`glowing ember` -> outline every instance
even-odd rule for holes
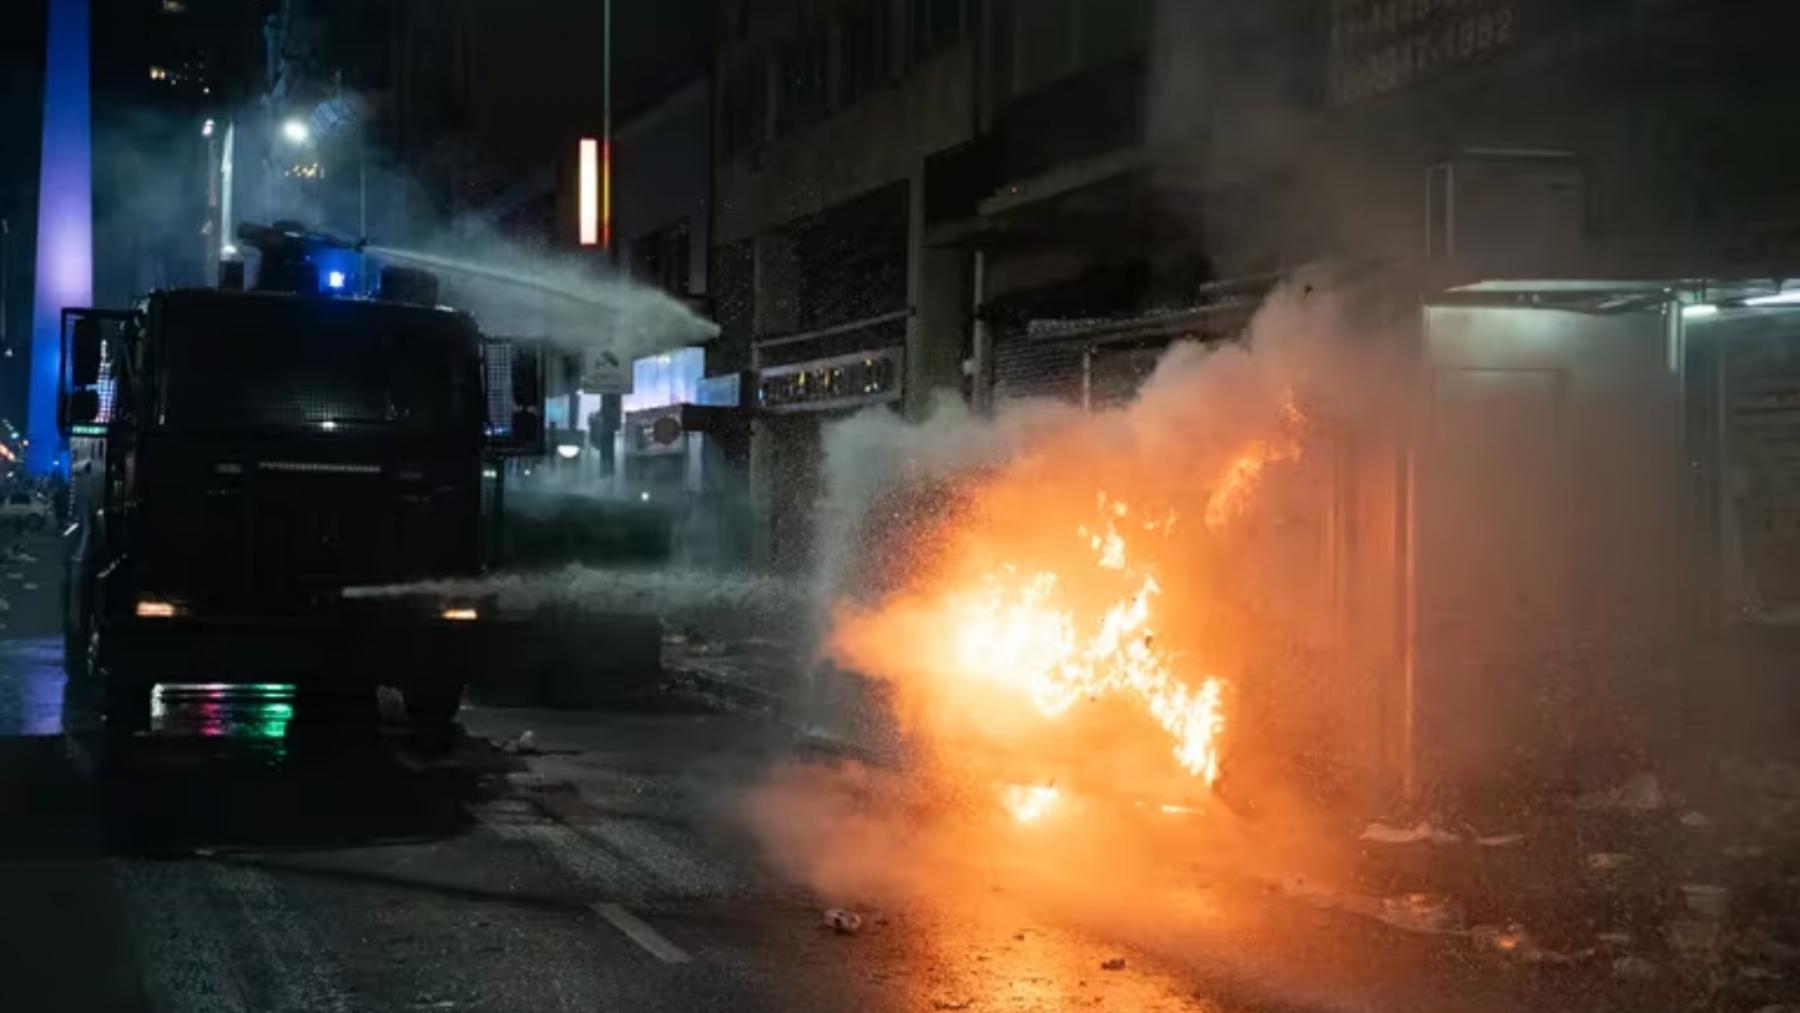
[[[1044,818],[1056,805],[1060,798],[1060,791],[1052,785],[1035,786],[1009,785],[1002,790],[1001,801],[1014,820],[1023,825],[1035,824]]]
[[[1248,512],[1275,463],[1299,458],[1306,421],[1288,398],[1278,421],[1257,437],[1231,445],[1235,455],[1194,454],[1218,463],[1209,474],[1165,461],[1150,469],[1118,466],[1110,444],[1089,444],[1079,430],[1020,457],[1005,469],[973,476],[931,544],[935,553],[911,587],[869,608],[846,603],[837,616],[830,650],[847,667],[893,680],[897,716],[914,732],[941,738],[934,756],[968,774],[991,764],[987,784],[1071,771],[1072,784],[1112,784],[1136,795],[1177,770],[1209,787],[1219,778],[1226,721],[1226,682],[1207,669],[1242,656],[1243,611],[1232,603],[1230,582],[1209,571],[1234,519]],[[1003,805],[1021,824],[1037,823],[1056,802],[1058,788],[1003,789]],[[1131,493],[1123,498],[1091,484],[1102,474]],[[1168,741],[1144,744],[1142,732],[1152,724]],[[1190,528],[1177,511],[1190,503],[1200,518]]]
[[[1256,440],[1230,462],[1208,498],[1204,520],[1207,530],[1217,532],[1231,520],[1243,513],[1263,471],[1270,463],[1294,459],[1300,456],[1299,434],[1306,421],[1290,394],[1284,402],[1282,410],[1284,436],[1278,443]]]

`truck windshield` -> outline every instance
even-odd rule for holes
[[[168,305],[159,367],[163,381],[157,421],[169,428],[318,431],[364,428],[454,432],[479,426],[475,335],[464,317],[421,308],[345,301],[313,301],[279,297],[239,297]]]

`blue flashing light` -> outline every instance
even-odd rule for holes
[[[336,270],[332,270],[327,273],[327,287],[333,290],[341,290],[345,287],[347,278],[345,272]]]

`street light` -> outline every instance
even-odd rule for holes
[[[282,124],[282,133],[285,139],[294,144],[299,145],[307,143],[310,138],[310,131],[304,122],[296,118],[290,118]]]

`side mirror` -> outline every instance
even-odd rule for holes
[[[100,415],[100,400],[98,392],[90,388],[69,392],[64,395],[63,415],[65,426],[83,425],[93,423]]]
[[[74,320],[70,345],[70,383],[72,387],[79,388],[91,387],[99,382],[102,356],[102,332],[99,320],[85,317]]]

